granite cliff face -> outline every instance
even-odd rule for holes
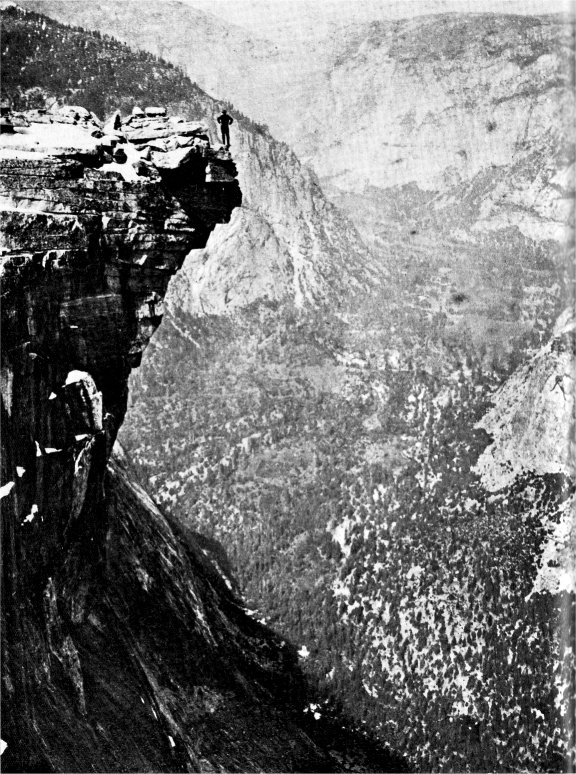
[[[495,491],[511,485],[516,478],[531,472],[541,476],[556,474],[573,476],[575,464],[574,431],[574,380],[576,373],[574,334],[576,324],[569,310],[561,316],[556,326],[552,339],[524,365],[515,372],[496,393],[493,399],[495,405],[478,424],[494,439],[478,460],[477,469],[487,490]]]
[[[19,126],[0,137],[0,173],[4,235],[2,247],[2,546],[3,550],[2,619],[3,737],[8,746],[3,756],[4,771],[146,771],[323,769],[328,759],[295,723],[295,707],[304,690],[292,647],[247,615],[238,599],[221,549],[166,518],[129,476],[123,463],[109,463],[112,446],[126,409],[128,376],[160,321],[166,286],[190,249],[202,247],[215,224],[226,222],[242,200],[230,154],[205,148],[190,125],[173,124],[161,114],[133,119],[112,137],[104,134],[89,111],[69,107],[58,113],[29,114],[9,120]],[[158,149],[158,130],[173,149]],[[151,163],[148,131],[156,144]]]
[[[267,128],[253,122],[230,105],[213,99],[172,65],[147,53],[132,51],[109,37],[63,26],[46,17],[12,7],[3,12],[3,88],[16,103],[25,107],[34,101],[50,104],[58,98],[69,104],[84,104],[104,119],[118,109],[128,112],[141,100],[168,105],[172,111],[192,120],[201,115],[214,142],[220,136],[216,116],[225,105],[236,119],[231,130],[232,147],[243,189],[243,207],[234,212],[232,230],[214,234],[205,253],[184,265],[172,292],[186,311],[228,312],[262,299],[289,299],[301,304],[343,300],[351,292],[361,292],[381,276],[356,228],[345,215],[326,199],[313,172],[306,168],[286,145],[273,138]],[[210,31],[207,24],[197,26],[195,13],[188,19],[189,6],[177,5],[176,13],[166,17],[168,7],[161,7],[162,29],[194,30],[195,45],[204,67],[215,58],[214,43],[219,40],[218,53],[235,45],[233,38],[219,27]],[[119,35],[129,15],[131,28],[147,29],[140,19],[154,9],[133,3],[93,6],[94,16],[102,12],[107,19],[119,19],[108,32]],[[54,14],[68,23],[91,25],[91,12],[81,4],[54,6]],[[54,68],[38,69],[37,61],[54,62]],[[189,288],[194,288],[192,307],[188,304]],[[244,68],[241,58],[228,57]],[[191,71],[190,77],[197,81],[199,73]],[[259,246],[256,258],[251,246]],[[158,8],[153,17],[160,22]]]
[[[573,481],[575,468],[574,413],[576,366],[575,322],[572,310],[567,310],[558,320],[551,341],[515,372],[493,396],[493,406],[477,425],[490,435],[491,442],[478,459],[476,470],[487,490],[496,492],[509,489],[524,478],[534,476],[554,482],[555,477]],[[548,534],[546,543],[538,560],[538,574],[534,582],[534,593],[576,592],[576,532],[575,505],[573,496],[566,499],[559,512],[554,513],[541,504],[537,508]]]
[[[60,115],[30,114],[31,124],[2,135],[3,275],[3,404],[7,413],[7,444],[18,444],[7,451],[10,464],[26,471],[16,478],[13,495],[23,509],[34,505],[39,513],[29,531],[40,530],[45,506],[55,513],[69,512],[69,522],[55,516],[49,529],[57,543],[83,510],[89,480],[97,487],[104,471],[93,482],[92,459],[109,454],[125,410],[128,376],[162,317],[164,297],[168,283],[190,249],[203,247],[214,224],[226,221],[242,200],[229,154],[194,146],[185,148],[186,157],[180,165],[170,166],[170,152],[154,154],[167,158],[165,167],[140,160],[136,145],[123,141],[134,162],[113,162],[122,151],[117,138],[106,137],[88,111],[66,108]],[[63,502],[43,484],[43,469],[63,485]],[[228,183],[207,182],[207,165],[225,170]],[[33,480],[35,470],[37,476],[30,503],[17,496],[19,488]],[[82,115],[84,126],[69,114]],[[116,145],[115,158],[105,151]],[[82,484],[66,487],[72,478]]]
[[[290,148],[265,134],[248,130],[240,121],[238,127],[233,126],[233,149],[243,187],[243,207],[234,212],[229,228],[216,230],[206,250],[190,255],[170,290],[169,303],[175,309],[189,313],[220,314],[234,312],[259,300],[290,301],[300,307],[328,303],[334,306],[361,295],[384,279],[384,273],[376,266],[353,224],[323,195],[315,173],[301,163]]]

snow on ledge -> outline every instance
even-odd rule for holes
[[[87,382],[89,383],[93,381],[91,375],[87,372],[79,370],[71,370],[66,377],[65,386],[80,382]]]
[[[0,487],[0,499],[4,499],[3,498],[8,496],[12,490],[15,485],[15,481],[11,481]]]
[[[101,140],[91,136],[90,132],[84,126],[57,122],[59,123],[33,123],[28,127],[17,127],[14,134],[0,134],[0,153],[5,154],[14,153],[16,158],[39,158],[39,154],[46,156],[59,156],[71,154],[96,155],[99,151]],[[97,129],[96,125],[90,125],[89,130]]]

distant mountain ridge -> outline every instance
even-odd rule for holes
[[[483,168],[522,158],[548,131],[557,140],[573,115],[574,99],[569,89],[574,52],[573,21],[568,15],[528,16],[499,14],[449,13],[389,21],[355,22],[353,12],[327,36],[301,47],[297,36],[281,45],[257,38],[245,30],[183,3],[164,2],[161,13],[155,4],[111,3],[77,4],[72,10],[63,0],[24,0],[24,4],[68,22],[83,23],[119,36],[137,46],[158,53],[160,40],[171,58],[209,91],[217,87],[218,96],[231,99],[245,112],[269,124],[275,135],[288,142],[305,162],[311,164],[320,176],[344,189],[361,191],[365,184],[388,188],[415,180],[420,187],[446,189],[455,176],[467,180]],[[212,56],[209,74],[194,39],[206,38]],[[133,25],[135,13],[147,13],[147,25]],[[299,65],[297,72],[291,65],[296,55]]]
[[[451,178],[443,179],[443,173],[452,167],[464,180],[490,164],[500,165],[522,155],[550,129],[555,140],[561,136],[574,103],[570,88],[573,36],[569,19],[560,16],[534,17],[463,13],[439,15],[356,26],[352,23],[345,34],[325,41],[324,85],[318,102],[318,89],[310,89],[314,102],[308,109],[299,107],[303,120],[293,126],[291,140],[304,158],[312,157],[321,177],[337,175],[342,188],[362,186],[362,174],[372,186],[390,187],[414,180],[423,188],[445,188]],[[354,148],[361,133],[364,141],[357,154],[360,160],[377,155],[381,162],[378,168],[345,172],[336,150],[342,142]],[[352,82],[357,86],[345,103],[336,103],[337,95],[349,92]]]
[[[340,229],[305,226],[290,229],[290,246],[281,234],[279,220],[270,214],[253,218],[245,210],[236,216],[234,227],[240,232],[252,218],[252,244],[261,244],[266,260],[241,268],[233,258],[230,241],[219,246],[223,259],[196,260],[187,289],[177,296],[182,305],[189,289],[202,296],[205,310],[216,312],[250,303],[260,293],[270,298],[286,297],[343,298],[347,287],[375,286],[403,316],[408,309],[434,326],[440,323],[457,337],[497,353],[513,348],[527,335],[542,343],[556,316],[573,295],[568,267],[573,212],[574,152],[570,131],[576,116],[571,76],[574,47],[572,20],[561,15],[447,14],[388,21],[355,23],[353,10],[323,39],[264,41],[186,5],[165,1],[160,18],[150,5],[150,25],[134,24],[141,5],[125,2],[119,11],[123,36],[137,45],[148,45],[155,35],[174,43],[174,55],[193,77],[203,72],[202,51],[196,37],[208,24],[213,83],[218,73],[220,93],[263,121],[315,170],[323,192],[349,218]],[[24,0],[63,18],[88,20],[103,30],[111,30],[114,13],[107,3],[70,5],[54,0]],[[370,254],[353,238],[342,238],[352,221]],[[333,260],[347,251],[352,256],[344,267]],[[330,260],[309,260],[309,255],[330,255]],[[238,292],[226,283],[231,270]]]

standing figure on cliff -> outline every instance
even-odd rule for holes
[[[235,120],[228,114],[226,109],[223,109],[221,115],[217,118],[217,122],[221,125],[222,141],[228,150],[230,146],[230,142],[229,125]]]

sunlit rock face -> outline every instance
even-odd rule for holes
[[[367,289],[385,281],[384,274],[373,262],[355,227],[322,193],[316,175],[301,163],[292,151],[266,134],[233,125],[233,148],[243,192],[243,206],[234,213],[229,227],[216,229],[205,251],[190,255],[170,289],[167,303],[174,309],[193,314],[218,314],[234,312],[259,300],[291,300],[299,307],[327,302],[334,305],[363,294]]]
[[[0,177],[3,216],[2,359],[3,738],[8,744],[2,763],[5,771],[161,771],[325,767],[325,757],[290,718],[302,686],[293,649],[248,616],[237,600],[220,550],[170,523],[139,487],[131,483],[122,463],[106,469],[114,440],[125,412],[128,376],[160,321],[166,286],[190,249],[202,247],[215,223],[225,223],[242,200],[230,154],[214,151],[160,114],[127,121],[110,138],[91,115],[78,109],[73,115],[58,113],[14,117],[13,128],[0,137]],[[242,743],[246,735],[258,736],[260,745]],[[155,136],[130,135],[147,127]]]
[[[366,185],[387,188],[413,183],[426,190],[445,191],[461,180],[471,181],[478,173],[527,162],[541,165],[541,175],[548,183],[559,167],[568,167],[566,133],[574,108],[570,65],[574,44],[570,19],[561,15],[537,16],[458,13],[358,24],[352,19],[336,34],[326,37],[311,56],[317,66],[314,87],[295,84],[278,97],[281,103],[271,126],[293,145],[301,157],[311,162],[321,177],[344,189],[362,191]],[[546,177],[546,161],[557,163]],[[288,114],[296,117],[289,125]]]
[[[491,442],[481,454],[475,467],[485,487],[492,492],[506,491],[517,482],[535,477],[548,478],[550,489],[561,486],[555,481],[573,481],[575,472],[574,411],[576,368],[576,324],[572,310],[566,310],[557,322],[552,339],[532,358],[515,372],[494,395],[493,406],[477,425],[491,437]],[[565,498],[558,511],[536,497],[531,507],[538,512],[547,532],[547,537],[538,559],[538,570],[532,593],[547,593],[576,592],[576,531],[575,502],[573,494]]]
[[[494,439],[479,458],[476,468],[486,488],[496,491],[512,484],[515,478],[530,472],[540,475],[553,474],[573,475],[575,458],[574,439],[574,379],[576,375],[575,321],[567,311],[560,319],[551,341],[513,375],[494,396],[494,406],[478,424]]]

